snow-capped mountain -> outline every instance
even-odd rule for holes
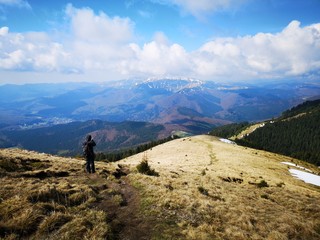
[[[126,121],[141,121],[165,124],[174,124],[188,131],[198,133],[205,132],[214,126],[231,122],[250,121],[257,121],[275,117],[285,110],[304,101],[310,97],[320,96],[320,85],[297,82],[285,82],[259,85],[231,84],[221,84],[189,78],[162,77],[160,78],[150,78],[142,80],[130,80],[109,82],[101,84],[46,84],[6,85],[0,86],[0,130],[11,126],[40,127],[67,119],[68,121],[99,119],[115,122]]]
[[[201,89],[203,86],[205,82],[197,79],[189,78],[170,77],[158,78],[152,77],[154,78],[149,78],[144,81],[137,83],[136,82],[136,87],[141,88],[159,89],[166,90],[170,92],[180,92],[186,89]]]

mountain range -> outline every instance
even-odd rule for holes
[[[133,80],[119,81],[102,84],[92,83],[85,83],[6,85],[0,86],[0,147],[12,147],[17,146],[32,150],[62,155],[73,155],[81,152],[81,144],[87,134],[91,133],[98,143],[97,151],[112,151],[135,146],[151,141],[166,138],[178,130],[192,134],[200,134],[209,132],[214,128],[233,122],[248,121],[253,122],[280,116],[281,112],[307,99],[320,97],[320,85],[313,83],[290,82],[262,83],[258,85],[228,84],[220,84],[187,78],[151,78],[143,81]]]
[[[230,122],[251,121],[258,121],[278,116],[282,112],[310,98],[320,96],[320,84],[315,83],[286,81],[254,84],[220,84],[208,81],[207,82],[188,78],[152,78],[144,80],[130,80],[110,82],[101,84],[94,83],[35,84],[17,85],[0,85],[0,129],[17,126],[32,127],[54,124],[97,119],[113,122],[130,121],[140,121],[164,124],[178,124],[184,126],[197,126],[201,122],[215,126],[223,125]],[[195,127],[194,132],[199,133]]]

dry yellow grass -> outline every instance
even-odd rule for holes
[[[113,194],[109,195],[104,193],[108,183],[105,164],[97,163],[98,174],[90,175],[84,173],[83,160],[56,157],[50,155],[16,149],[2,149],[0,152],[0,175],[1,179],[0,200],[0,238],[9,239],[104,239],[113,234],[110,226],[107,222],[111,223],[113,219],[108,217],[108,212],[94,207],[95,203],[104,196],[104,200],[112,199]]]
[[[146,211],[150,211],[164,221],[165,227],[172,228],[167,237],[174,232],[179,234],[179,238],[184,239],[320,239],[320,189],[292,177],[288,171],[288,166],[279,162],[286,161],[294,161],[316,171],[320,171],[316,167],[284,156],[234,145],[224,143],[213,137],[207,136],[196,136],[189,138],[180,139],[166,143],[141,154],[133,156],[120,162],[134,168],[143,159],[143,154],[147,154],[149,165],[159,173],[161,177],[150,177],[137,174],[130,174],[131,180],[145,192],[145,197],[148,201]],[[266,182],[268,187],[257,187],[260,182]]]
[[[203,135],[174,140],[116,163],[97,163],[97,175],[88,175],[84,172],[82,160],[62,158],[15,149],[0,149],[0,176],[1,180],[0,199],[0,238],[11,239],[187,239],[314,239],[320,239],[320,189],[292,177],[288,170],[288,166],[280,163],[293,161],[314,171],[320,171],[315,166],[284,156],[225,143],[214,137]],[[143,159],[147,159],[149,166],[159,173],[158,177],[139,174],[136,167]],[[119,163],[130,174],[117,180],[113,174]]]

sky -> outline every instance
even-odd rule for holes
[[[128,79],[142,79],[152,77],[187,77],[218,82],[237,81],[254,81],[288,79],[306,79],[320,82],[320,0],[93,0],[56,0],[52,1],[36,0],[0,0],[0,84],[12,83],[59,82],[88,81],[99,82]]]

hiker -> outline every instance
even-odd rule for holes
[[[91,135],[89,135],[86,137],[86,141],[83,144],[83,152],[84,156],[86,159],[86,171],[89,173],[95,173],[95,167],[94,163],[95,155],[93,149],[94,146],[96,146],[96,144],[94,140],[92,139]]]

